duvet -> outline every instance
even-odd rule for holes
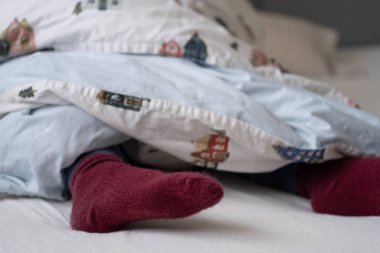
[[[162,151],[190,165],[225,171],[252,173],[271,171],[293,162],[318,163],[347,156],[380,156],[380,120],[356,108],[349,106],[350,100],[338,91],[324,84],[283,72],[275,66],[255,68],[250,65],[250,56],[245,53],[255,49],[234,38],[219,26],[172,1],[148,1],[138,4],[133,1],[82,1],[52,1],[47,7],[48,19],[38,18],[39,10],[28,15],[31,7],[15,8],[17,1],[5,4],[19,16],[27,16],[22,20],[2,17],[0,24],[12,23],[2,34],[5,52],[0,69],[0,192],[61,200],[65,198],[62,171],[73,163],[78,156],[84,152],[117,144],[133,139]],[[129,15],[140,19],[137,23],[120,22],[120,18]],[[41,0],[29,1],[41,5]],[[55,50],[39,51],[48,47]],[[72,22],[79,22],[73,29]]]

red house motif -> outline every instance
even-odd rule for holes
[[[20,22],[16,17],[9,25],[4,32],[0,33],[1,48],[0,49],[1,56],[14,56],[26,53],[36,49],[35,36],[33,29],[25,18]]]
[[[184,52],[183,51],[180,45],[174,40],[169,40],[171,41],[165,42],[163,43],[161,49],[160,48],[160,53],[161,55],[165,55],[177,57],[183,57]]]
[[[229,155],[228,148],[229,142],[229,138],[223,133],[215,133],[217,134],[212,134],[204,136],[200,138],[195,141],[196,151],[191,154],[195,159],[195,164],[199,166],[206,167],[217,168],[218,164],[228,159]]]

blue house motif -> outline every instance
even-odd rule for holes
[[[321,149],[300,149],[295,147],[279,145],[274,145],[273,147],[278,154],[284,159],[297,162],[312,163],[318,162],[324,160],[325,148]]]
[[[192,37],[186,44],[184,47],[185,50],[184,57],[192,60],[204,62],[206,60],[207,56],[207,47],[203,40],[200,39],[198,33],[195,33]]]
[[[85,0],[83,1],[83,9],[90,9],[95,10],[95,9],[99,10],[104,11],[112,9],[120,9],[122,4],[122,0]],[[76,12],[77,16],[79,13],[77,13],[78,11],[77,9]],[[81,2],[78,2],[79,5]],[[81,8],[82,6],[82,5],[80,6]]]

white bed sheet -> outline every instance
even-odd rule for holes
[[[225,186],[225,196],[221,203],[213,208],[191,217],[185,219],[168,221],[160,220],[135,223],[126,230],[107,234],[92,234],[70,230],[69,217],[71,203],[51,202],[39,199],[1,199],[0,204],[0,252],[9,253],[34,252],[38,253],[51,252],[129,252],[152,252],[156,253],[165,252],[219,252],[284,252],[288,253],[303,252],[377,252],[380,248],[380,217],[374,217],[354,218],[315,214],[310,210],[309,201],[300,197],[257,186],[240,175],[223,174],[218,176]]]
[[[344,217],[315,214],[310,210],[309,200],[255,185],[242,175],[224,174],[217,175],[225,186],[225,196],[220,204],[206,211],[186,219],[165,221],[164,220],[148,221],[133,224],[123,231],[106,234],[92,234],[70,230],[69,223],[71,202],[53,202],[39,199],[21,198],[0,198],[0,253],[49,252],[126,252],[130,253],[141,252],[167,253],[172,252],[284,252],[288,253],[305,252],[378,252],[380,248],[380,217]],[[333,77],[316,77],[319,79],[334,84],[360,103],[364,109],[380,117],[380,84],[380,46],[356,49],[344,50],[337,55],[337,75]]]

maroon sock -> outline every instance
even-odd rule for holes
[[[75,170],[70,186],[73,204],[71,218],[72,229],[90,232],[107,232],[119,230],[124,225],[130,222],[146,219],[163,218],[180,218],[194,214],[219,202],[223,195],[222,185],[209,176],[199,173],[184,172],[166,173],[155,170],[134,167],[121,161],[117,156],[110,154],[94,154],[82,160]]]
[[[311,199],[312,208],[316,212],[329,214],[353,216],[361,216],[380,215],[380,158],[347,158],[314,165],[306,165],[301,167],[298,172],[298,190],[300,194]]]

